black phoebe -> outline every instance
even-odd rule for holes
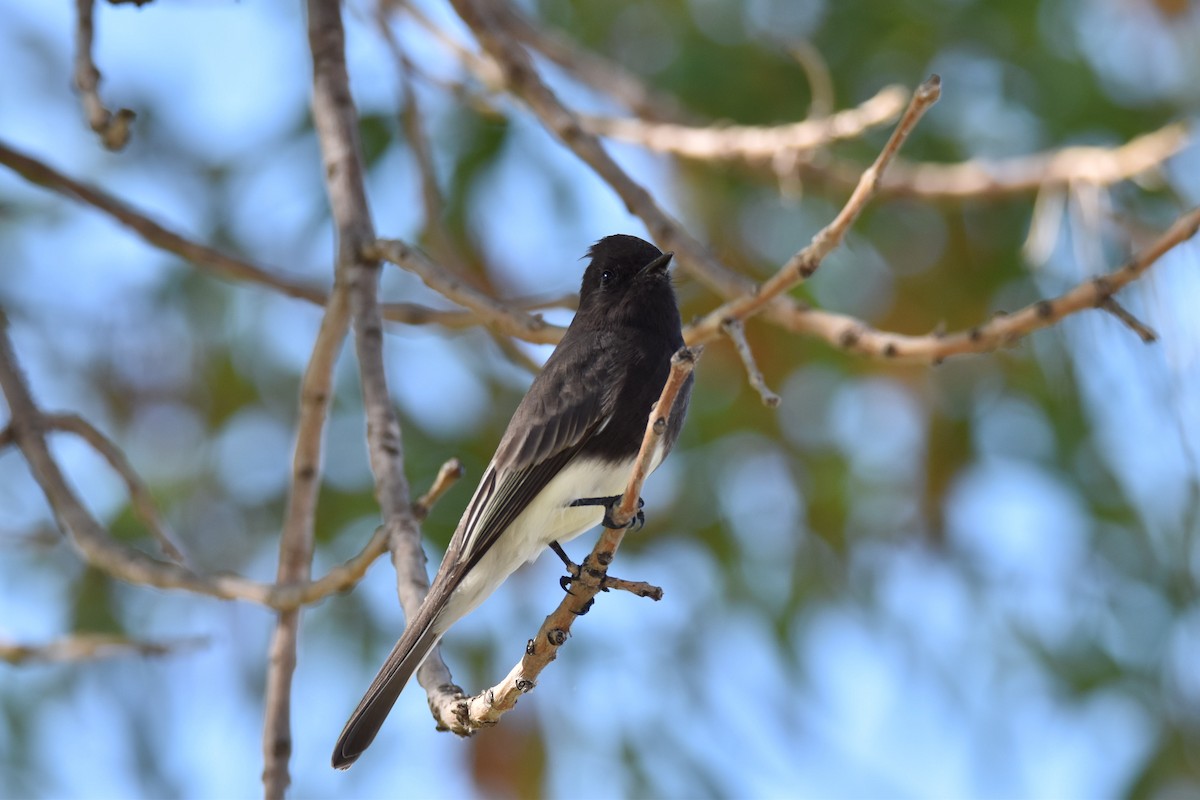
[[[672,256],[634,236],[613,234],[590,247],[591,262],[583,275],[578,313],[521,402],[456,529],[429,592],[342,731],[331,760],[334,768],[347,769],[371,743],[411,675],[453,623],[475,608],[523,563],[534,561],[544,548],[573,538],[606,520],[624,488],[639,450],[651,409],[666,382],[673,353],[684,345],[679,312],[667,268]],[[675,401],[665,436],[650,468],[656,468],[671,449],[682,426],[693,380],[690,375]]]

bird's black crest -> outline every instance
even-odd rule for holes
[[[624,234],[616,234],[602,238],[592,245],[587,254],[594,260],[612,264],[619,263],[636,264],[635,268],[643,266],[662,254],[656,246],[638,237]]]

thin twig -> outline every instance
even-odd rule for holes
[[[535,637],[528,642],[524,657],[499,684],[467,699],[447,692],[436,705],[431,698],[431,709],[440,726],[461,733],[468,733],[479,728],[495,725],[504,713],[513,708],[519,698],[533,689],[542,671],[557,655],[558,649],[567,639],[581,608],[586,607],[602,589],[608,568],[624,537],[626,528],[605,528],[571,588],[559,605],[544,621]],[[657,402],[650,413],[641,447],[620,504],[612,513],[613,522],[618,526],[629,523],[637,512],[637,504],[656,449],[667,428],[669,415],[674,409],[675,399],[693,370],[700,351],[683,348],[672,359],[670,373]]]
[[[482,323],[504,334],[516,336],[526,341],[538,343],[553,343],[562,337],[559,331],[548,331],[552,327],[539,315],[518,310],[463,282],[444,268],[434,263],[414,248],[399,240],[380,240],[364,247],[364,257],[385,260],[417,275],[428,287],[474,312]]]
[[[832,76],[827,62],[818,49],[810,41],[800,40],[789,44],[786,49],[804,72],[809,85],[811,98],[808,111],[809,118],[816,119],[826,117],[834,111],[834,89]],[[898,106],[896,114],[901,110]],[[904,106],[901,100],[900,107]]]
[[[425,214],[425,226],[444,266],[435,265],[404,243],[392,242],[393,255],[405,254],[404,261],[397,264],[421,275],[427,286],[438,291],[444,290],[461,299],[467,299],[469,306],[484,307],[484,317],[499,314],[504,333],[494,325],[488,325],[488,333],[504,354],[519,365],[536,373],[537,365],[515,347],[510,339],[514,326],[524,326],[524,335],[537,335],[546,325],[540,316],[515,312],[512,306],[499,303],[469,285],[464,259],[444,221],[444,201],[437,180],[432,149],[423,129],[421,105],[413,83],[414,65],[401,46],[389,23],[388,7],[382,3],[377,9],[375,21],[397,64],[401,88],[401,124],[406,134],[421,180],[422,198]],[[382,258],[389,261],[385,252]]]
[[[282,610],[308,604],[353,585],[360,579],[368,567],[385,550],[383,534],[376,534],[361,552],[317,581],[306,581],[284,584],[260,584],[235,575],[204,576],[176,564],[159,561],[113,541],[78,501],[49,452],[43,433],[50,427],[44,414],[35,406],[12,353],[7,331],[7,319],[0,311],[0,383],[13,415],[8,430],[24,454],[64,530],[70,535],[88,563],[127,583],[184,590],[224,599],[242,599]]]
[[[300,406],[287,508],[281,531],[277,583],[307,581],[311,575],[317,501],[320,482],[323,440],[333,388],[333,371],[348,330],[350,318],[345,276],[337,275],[300,387]],[[264,762],[263,773],[264,795],[269,798],[283,798],[290,781],[288,765],[293,748],[291,729],[291,694],[299,632],[300,612],[299,608],[280,611],[270,645],[264,705],[263,746]]]
[[[453,458],[444,463],[441,467],[428,491],[413,504],[412,510],[415,517],[419,520],[423,521],[436,503],[465,473],[465,468],[459,459]]]
[[[8,429],[13,441],[23,454],[56,517],[60,529],[67,533],[76,549],[88,564],[125,583],[186,591],[221,599],[253,602],[278,610],[287,610],[314,603],[334,593],[344,591],[357,583],[372,563],[387,550],[387,537],[382,528],[350,559],[332,568],[321,579],[283,584],[263,584],[229,572],[206,576],[178,564],[159,560],[114,540],[83,505],[67,481],[47,445],[45,415],[36,405],[11,347],[7,317],[0,308],[0,388],[9,406],[11,417]]]
[[[602,591],[616,590],[628,592],[637,596],[651,599],[657,602],[663,598],[664,593],[662,588],[656,585],[641,581],[631,581],[615,577],[607,574],[603,582]]]
[[[535,25],[514,5],[506,3],[498,7],[500,22],[515,39],[532,48],[585,84],[625,105],[640,119],[656,121],[672,121],[685,120],[694,116],[685,110],[674,96],[655,91],[617,62],[603,57],[584,47],[579,43],[542,25]]]
[[[860,137],[866,130],[892,122],[905,107],[909,94],[903,86],[888,86],[856,108],[844,110],[826,117],[777,126],[742,126],[718,125],[703,127],[647,122],[641,119],[581,116],[580,121],[585,129],[596,134],[637,144],[649,149],[704,161],[740,161],[768,163],[782,152],[802,152],[824,147],[836,141]]]
[[[461,64],[490,92],[499,92],[503,90],[504,80],[499,66],[490,57],[475,52],[463,44],[459,40],[437,24],[414,3],[409,0],[385,0],[400,8],[431,35],[433,39],[453,54],[457,60]]]
[[[54,663],[92,661],[131,654],[156,657],[198,648],[207,644],[207,638],[201,637],[188,638],[170,641],[140,641],[117,635],[78,633],[42,644],[22,644],[14,642],[0,641],[0,662],[16,665],[36,663]]]
[[[131,205],[101,190],[66,176],[42,162],[0,143],[0,162],[30,182],[95,208],[129,228],[150,245],[178,256],[196,267],[239,284],[254,284],[266,287],[285,295],[323,306],[328,303],[328,295],[324,290],[284,276],[281,270],[263,267],[186,238],[168,229]],[[480,321],[474,312],[436,309],[413,303],[390,303],[383,306],[384,317],[389,321],[415,325],[434,324],[451,329],[460,329],[479,325]],[[547,324],[534,334],[537,342],[556,343],[565,329]]]
[[[1142,322],[1110,295],[1100,302],[1098,307],[1115,317],[1139,336],[1144,343],[1151,344],[1158,340],[1158,334],[1151,328]]]
[[[850,227],[876,192],[880,181],[890,162],[921,118],[940,96],[940,78],[934,74],[917,88],[906,111],[875,161],[861,176],[855,190],[835,218],[812,238],[810,244],[795,254],[768,280],[752,292],[725,303],[688,328],[688,341],[696,341],[722,329],[728,319],[744,320],[762,310],[773,300],[811,276],[818,268],[825,257],[841,243]]]
[[[163,518],[148,487],[134,469],[125,455],[115,443],[89,422],[76,414],[45,414],[42,419],[46,429],[72,433],[83,439],[104,458],[125,483],[130,496],[131,506],[135,516],[144,524],[165,555],[180,564],[188,564],[189,560]]]
[[[882,196],[954,201],[973,200],[991,200],[1038,191],[1051,187],[1064,189],[1080,182],[1106,186],[1134,178],[1157,168],[1191,142],[1189,126],[1183,122],[1174,122],[1116,147],[1074,146],[1000,160],[975,159],[955,164],[915,163],[898,160],[881,183],[879,191]],[[826,163],[804,163],[799,168],[810,178],[846,187],[854,186],[859,167],[840,161]]]
[[[729,318],[722,324],[722,329],[732,342],[746,370],[749,383],[759,394],[764,405],[771,408],[777,407],[782,399],[766,385],[765,379],[757,364],[751,348],[746,338],[744,324],[741,320],[734,318]]]
[[[1200,226],[1200,205],[1183,214],[1156,240],[1118,268],[1105,274],[1082,282],[1064,294],[1030,304],[1015,312],[996,316],[985,323],[956,333],[913,336],[875,330],[855,318],[823,311],[811,310],[795,317],[792,331],[810,333],[836,343],[844,351],[909,362],[936,363],[953,356],[989,352],[1014,343],[1030,333],[1056,324],[1069,315],[1102,306],[1107,299],[1143,275],[1171,249],[1195,236]]]
[[[75,85],[80,94],[83,107],[89,126],[98,134],[104,147],[112,151],[119,151],[127,144],[130,134],[130,126],[136,115],[131,109],[121,108],[114,114],[106,108],[99,95],[99,84],[101,75],[93,60],[92,52],[95,35],[94,20],[94,0],[76,0],[77,19],[74,76]]]
[[[426,229],[431,231],[438,247],[444,252],[452,252],[453,240],[444,222],[444,200],[437,179],[432,148],[423,128],[423,117],[420,100],[414,84],[415,66],[400,44],[389,23],[389,8],[386,2],[376,8],[375,23],[396,63],[400,86],[400,121],[420,175],[422,200],[424,208]]]

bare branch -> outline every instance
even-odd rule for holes
[[[648,149],[706,161],[743,161],[769,163],[783,152],[803,152],[826,146],[835,141],[860,137],[866,130],[891,122],[903,110],[908,99],[908,90],[899,86],[888,86],[857,107],[839,112],[827,117],[776,126],[719,125],[700,127],[648,122],[636,118],[580,117],[583,127],[593,133],[638,144]]]
[[[444,267],[429,262],[419,252],[400,242],[390,242],[379,258],[390,260],[387,253],[406,256],[397,264],[419,274],[431,289],[448,292],[446,296],[483,312],[483,318],[499,319],[500,327],[488,324],[488,333],[505,355],[520,366],[535,373],[539,367],[511,342],[510,335],[525,338],[542,335],[545,324],[540,315],[528,315],[509,304],[499,302],[470,286],[464,259],[444,221],[444,202],[437,180],[432,149],[423,129],[421,105],[413,83],[414,65],[399,43],[388,21],[388,7],[379,5],[375,21],[397,64],[402,89],[401,102],[401,124],[407,136],[421,179],[422,197],[425,213],[425,225]],[[555,342],[563,335],[560,329],[548,332]]]
[[[874,162],[862,175],[853,193],[836,217],[813,237],[811,243],[793,256],[768,280],[753,292],[729,301],[688,327],[685,337],[690,343],[710,339],[730,319],[745,319],[763,309],[776,298],[808,278],[817,270],[825,256],[838,246],[853,223],[876,192],[880,181],[890,162],[921,118],[940,96],[940,78],[934,75],[921,84],[884,148]]]
[[[11,419],[7,429],[13,441],[22,452],[54,513],[59,525],[88,564],[125,583],[188,591],[221,599],[245,600],[280,610],[295,609],[351,587],[359,581],[373,562],[387,550],[387,536],[383,529],[378,530],[360,552],[316,581],[302,581],[284,584],[262,584],[231,573],[204,575],[177,564],[156,559],[114,540],[82,504],[49,451],[45,437],[47,426],[44,414],[36,407],[11,347],[6,314],[0,308],[0,386],[10,407]]]
[[[1100,302],[1098,307],[1115,317],[1141,338],[1144,343],[1151,344],[1158,340],[1157,333],[1139,320],[1113,297],[1109,296]]]
[[[514,5],[506,3],[498,6],[498,21],[519,41],[532,48],[585,84],[625,105],[640,119],[662,121],[683,120],[693,116],[683,108],[675,97],[655,91],[617,62],[600,56],[561,34],[532,22]]]
[[[1158,167],[1187,146],[1191,139],[1188,124],[1176,121],[1156,131],[1141,135],[1118,147],[1076,146],[1002,160],[977,159],[955,164],[896,162],[881,183],[879,194],[890,197],[910,197],[931,200],[995,199],[1051,188],[1068,188],[1079,182],[1105,186],[1134,178]],[[853,186],[858,173],[858,167],[840,162],[827,165],[802,164],[800,168],[811,177],[846,187]]]
[[[749,383],[759,394],[765,406],[773,408],[780,404],[781,398],[767,386],[763,375],[757,364],[745,334],[744,324],[741,320],[734,318],[729,318],[722,324],[722,330],[731,340],[746,369]]]
[[[456,458],[452,458],[443,464],[429,490],[413,504],[413,513],[418,519],[423,521],[443,494],[451,488],[465,474],[465,469],[460,460]]]
[[[81,96],[81,100],[89,126],[98,134],[104,147],[113,151],[120,151],[128,142],[131,124],[136,115],[131,109],[121,108],[114,114],[105,107],[99,95],[99,83],[101,75],[93,60],[92,51],[95,33],[94,24],[94,0],[76,0],[77,19],[74,82]]]
[[[473,51],[432,20],[414,3],[409,0],[387,0],[403,10],[441,45],[452,53],[458,61],[466,67],[468,71],[478,79],[488,91],[497,92],[503,89],[504,79],[499,67],[490,57]]]
[[[129,228],[152,246],[173,254],[216,276],[236,282],[260,285],[285,295],[323,306],[328,303],[328,295],[323,290],[283,276],[282,270],[265,268],[186,238],[164,227],[139,210],[107,193],[64,175],[40,161],[0,143],[0,162],[33,183],[96,208]],[[385,304],[383,314],[390,321],[416,325],[436,324],[453,330],[476,326],[481,323],[474,313],[454,310],[441,310],[411,303]]]
[[[431,696],[431,709],[440,726],[462,734],[496,724],[504,713],[513,708],[520,697],[533,689],[542,670],[556,658],[558,649],[568,638],[571,627],[582,609],[588,606],[604,585],[607,571],[624,537],[625,528],[604,528],[600,538],[580,570],[580,575],[554,612],[546,618],[535,637],[528,642],[524,657],[499,684],[470,698],[448,692],[440,696],[436,704]],[[637,503],[656,448],[667,428],[667,417],[673,409],[676,397],[693,370],[700,351],[683,348],[673,356],[669,375],[658,400],[650,413],[641,447],[620,504],[612,513],[613,522],[618,525],[630,523],[637,511]],[[621,581],[622,587],[644,596],[656,596],[651,585]]]
[[[91,661],[127,655],[161,656],[201,647],[207,644],[208,639],[201,637],[158,642],[133,640],[119,635],[79,633],[43,644],[34,645],[0,641],[0,661],[13,665]]]
[[[72,433],[83,439],[103,457],[125,482],[134,514],[144,525],[158,543],[165,556],[181,564],[188,564],[188,559],[161,515],[148,487],[133,468],[124,454],[115,443],[89,422],[76,414],[47,414],[42,417],[46,429]]]
[[[786,49],[804,72],[810,87],[811,100],[808,112],[809,117],[815,119],[826,117],[834,111],[834,86],[828,63],[817,48],[810,41],[800,40],[789,44]],[[906,98],[897,109],[896,114],[902,108]]]
[[[388,533],[400,602],[409,618],[414,616],[429,587],[417,518],[413,511],[408,483],[404,473],[402,432],[391,403],[384,367],[382,318],[378,300],[379,262],[366,253],[376,239],[366,198],[361,145],[358,136],[358,120],[346,69],[343,25],[338,0],[308,0],[309,43],[313,59],[313,116],[324,162],[329,196],[338,236],[338,270],[346,275],[355,325],[355,341],[366,418],[371,467],[375,477],[376,495]],[[436,648],[418,671],[418,679],[428,692],[451,682],[450,674]]]
[[[279,584],[310,579],[324,433],[333,389],[333,371],[348,330],[350,318],[347,284],[340,273],[335,279],[334,289],[324,313],[300,387],[300,406],[288,503],[281,534],[277,578]],[[288,766],[293,748],[291,730],[291,686],[296,665],[300,612],[298,608],[280,612],[270,645],[264,707],[263,749],[264,757],[263,780],[265,797],[282,798],[290,781]]]
[[[420,101],[412,79],[417,69],[401,46],[389,23],[388,4],[384,1],[376,8],[375,23],[397,64],[400,86],[400,121],[413,154],[421,180],[422,196],[426,219],[426,228],[431,231],[443,252],[451,252],[453,248],[452,238],[443,220],[444,201],[437,179],[432,149],[423,129],[423,117]]]
[[[545,322],[540,315],[532,315],[514,308],[464,283],[444,268],[432,262],[417,250],[398,240],[381,240],[365,246],[364,251],[365,257],[386,260],[416,274],[430,288],[473,311],[482,322],[497,331],[536,343],[555,343],[562,337],[563,329]]]
[[[1030,333],[1056,324],[1069,315],[1088,309],[1102,307],[1107,299],[1144,274],[1168,251],[1194,236],[1200,228],[1200,206],[1182,215],[1154,242],[1120,267],[1104,275],[1087,280],[1060,296],[1033,303],[1013,313],[998,315],[986,323],[957,333],[915,336],[879,331],[854,318],[825,311],[810,310],[796,316],[789,330],[813,334],[836,343],[846,351],[900,361],[936,363],[953,356],[988,352],[1012,344]]]

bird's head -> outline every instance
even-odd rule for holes
[[[594,244],[589,251],[591,261],[584,274],[580,294],[580,310],[598,309],[610,314],[619,314],[618,308],[635,314],[639,309],[658,307],[678,313],[668,267],[674,253],[663,253],[652,244],[634,236],[619,234],[605,237]]]

